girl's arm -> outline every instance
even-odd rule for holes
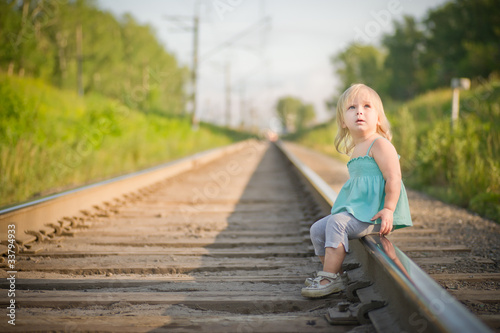
[[[381,218],[382,223],[381,224],[380,235],[386,235],[392,230],[393,224],[393,213],[395,210],[400,195],[401,185],[401,172],[398,155],[393,145],[387,140],[377,140],[373,146],[371,151],[372,155],[380,169],[386,182],[385,189],[385,197],[384,208],[375,215],[373,216],[372,221]]]

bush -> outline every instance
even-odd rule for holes
[[[0,115],[0,205],[10,204],[99,180],[141,169],[207,149],[228,144],[250,136],[243,134],[239,134],[211,126],[201,124],[199,130],[192,131],[189,117],[169,116],[158,114],[145,114],[99,95],[90,95],[83,98],[78,97],[74,92],[58,90],[38,80],[17,78],[0,75],[0,102],[3,109]]]
[[[500,160],[494,156],[500,156],[499,122],[500,116],[500,85],[494,82],[479,86],[473,90],[462,94],[461,101],[460,118],[453,131],[449,119],[450,111],[441,115],[437,121],[435,117],[437,110],[451,109],[449,100],[444,99],[445,95],[442,90],[421,96],[401,107],[394,118],[401,120],[397,122],[394,142],[399,151],[409,152],[409,156],[414,156],[414,161],[402,163],[403,173],[407,175],[408,185],[424,191],[441,199],[475,211],[496,221],[500,221],[500,201],[491,199],[500,196]],[[410,115],[417,115],[415,122],[407,114],[409,109]],[[425,115],[429,115],[429,120],[425,122]],[[411,150],[415,143],[415,155]],[[426,103],[434,104],[426,108]],[[414,139],[410,133],[416,133]]]

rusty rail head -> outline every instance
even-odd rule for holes
[[[357,240],[350,240],[350,247],[356,258],[360,262],[365,274],[374,282],[375,287],[388,302],[387,310],[379,313],[376,311],[368,313],[377,331],[392,332],[492,332],[489,328],[437,283],[408,257],[385,237],[380,237],[376,235],[370,235]],[[284,146],[280,141],[275,144],[290,161],[304,180],[310,183],[309,187],[322,206],[332,205],[336,198],[336,194],[327,183],[289,151]],[[389,314],[392,318],[386,318]]]

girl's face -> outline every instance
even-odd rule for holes
[[[342,127],[348,129],[352,134],[357,133],[365,135],[375,133],[379,124],[379,113],[375,106],[375,101],[371,93],[366,89],[362,89],[351,99],[350,103],[346,104],[346,108],[344,111],[344,121]]]

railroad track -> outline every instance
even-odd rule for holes
[[[55,214],[70,205],[65,201],[47,214],[52,219],[31,228],[29,218],[21,218],[18,226],[12,211],[0,216],[0,226],[7,240],[7,225],[16,224],[17,253],[14,267],[4,260],[3,278],[14,277],[16,281],[1,279],[4,296],[14,287],[16,296],[1,298],[1,306],[7,308],[15,300],[15,326],[8,323],[8,315],[0,324],[0,330],[18,332],[54,331],[189,332],[347,332],[353,329],[384,332],[415,331],[450,331],[455,327],[488,330],[440,289],[434,304],[414,276],[419,269],[407,262],[402,270],[383,257],[390,245],[376,237],[367,237],[362,241],[354,241],[345,265],[351,282],[346,292],[315,300],[306,299],[299,295],[304,279],[320,268],[320,263],[313,255],[308,237],[308,226],[327,212],[334,193],[296,160],[288,161],[276,146],[250,141],[212,159],[205,155],[183,162],[189,166],[168,165],[167,170],[178,169],[177,175],[161,176],[135,181],[132,193],[127,193],[125,183],[106,183],[110,189],[121,187],[127,196],[109,197],[81,193],[81,200],[88,205],[89,196],[99,202],[77,214],[68,209],[54,220]],[[351,322],[333,326],[325,319],[342,322],[342,315],[352,314]],[[339,308],[348,306],[347,302],[361,305],[340,313]],[[455,318],[443,318],[449,313]],[[32,228],[28,235],[22,231]]]

